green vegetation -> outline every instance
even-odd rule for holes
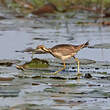
[[[44,68],[48,68],[49,65],[47,61],[45,60],[43,60],[35,58],[36,59],[33,59],[29,62],[26,63],[22,65],[17,65],[17,69],[22,69],[20,70],[27,69],[31,69]]]
[[[50,3],[54,4],[57,8],[59,10],[64,10],[64,9],[68,10],[68,9],[72,7],[70,6],[75,6],[79,5],[81,6],[94,8],[95,7],[101,7],[102,2],[104,7],[105,8],[109,8],[110,6],[110,0],[103,0],[105,1],[101,0],[19,0],[21,1],[17,0],[9,0],[11,1],[7,0],[0,0],[0,4],[1,4],[8,7],[13,8],[13,7],[16,8],[24,8],[28,9],[27,8],[32,10],[37,9],[41,7],[45,4]]]

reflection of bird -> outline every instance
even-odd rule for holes
[[[37,46],[37,47],[34,51],[33,53],[39,50],[40,52],[40,50],[45,52],[48,53],[52,54],[54,57],[61,59],[64,65],[65,66],[54,73],[55,74],[56,74],[61,71],[65,69],[66,68],[65,61],[66,60],[72,57],[76,60],[74,61],[77,61],[78,65],[77,70],[78,68],[78,73],[80,73],[79,68],[79,64],[80,62],[78,58],[75,58],[76,53],[82,48],[87,47],[89,44],[89,42],[86,42],[86,43],[79,45],[64,44],[57,45],[51,48],[47,48],[43,45],[41,45]]]

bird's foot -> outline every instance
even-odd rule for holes
[[[84,76],[83,75],[82,73],[78,72],[77,74],[77,78],[80,79],[80,77]]]
[[[16,65],[16,68],[20,70],[24,71],[24,70],[23,66],[19,65]]]

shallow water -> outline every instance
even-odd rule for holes
[[[109,43],[110,39],[110,27],[100,27],[97,25],[86,25],[76,24],[80,21],[94,22],[94,20],[86,17],[82,15],[78,15],[73,18],[68,19],[63,17],[62,18],[53,20],[54,19],[34,18],[28,17],[20,19],[13,16],[8,12],[2,12],[1,11],[0,15],[6,16],[7,13],[7,19],[1,20],[0,21],[0,60],[6,59],[15,60],[20,60],[22,64],[23,62],[31,60],[31,53],[24,53],[16,52],[16,50],[23,50],[29,47],[35,48],[38,45],[42,44],[47,47],[51,47],[57,44],[65,43],[78,44],[84,43],[89,40],[90,42],[90,46],[93,46],[94,48],[85,48],[80,51],[76,56],[83,61],[80,67],[81,72],[84,74],[88,73],[92,75],[92,79],[87,79],[83,77],[78,80],[74,79],[77,70],[76,64],[70,64],[75,61],[69,60],[68,65],[65,71],[62,72],[55,76],[42,75],[42,73],[55,71],[59,68],[55,66],[61,67],[60,61],[54,58],[48,54],[38,55],[33,56],[43,59],[47,59],[53,67],[48,69],[42,70],[26,70],[23,72],[15,68],[16,64],[10,67],[1,66],[0,69],[0,110],[6,110],[10,109],[15,110],[19,110],[17,109],[23,110],[25,109],[34,110],[38,109],[43,110],[44,108],[48,110],[72,110],[70,109],[77,110],[109,110],[110,108],[110,80],[109,82],[110,76],[110,47],[106,48],[103,47],[95,48],[95,44],[102,44]],[[93,62],[89,63],[90,60],[97,62],[95,63]]]

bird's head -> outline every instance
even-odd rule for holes
[[[49,50],[47,49],[46,49],[44,45],[38,45],[32,52],[32,57],[33,59],[33,55],[37,53],[38,54],[42,54],[43,52],[43,54]]]
[[[43,45],[38,45],[32,52],[32,57],[33,59],[33,55],[37,53],[38,54],[43,54],[49,52],[49,49],[45,48],[45,46]]]
[[[41,45],[37,46],[35,50],[45,50],[45,46],[44,45]]]

